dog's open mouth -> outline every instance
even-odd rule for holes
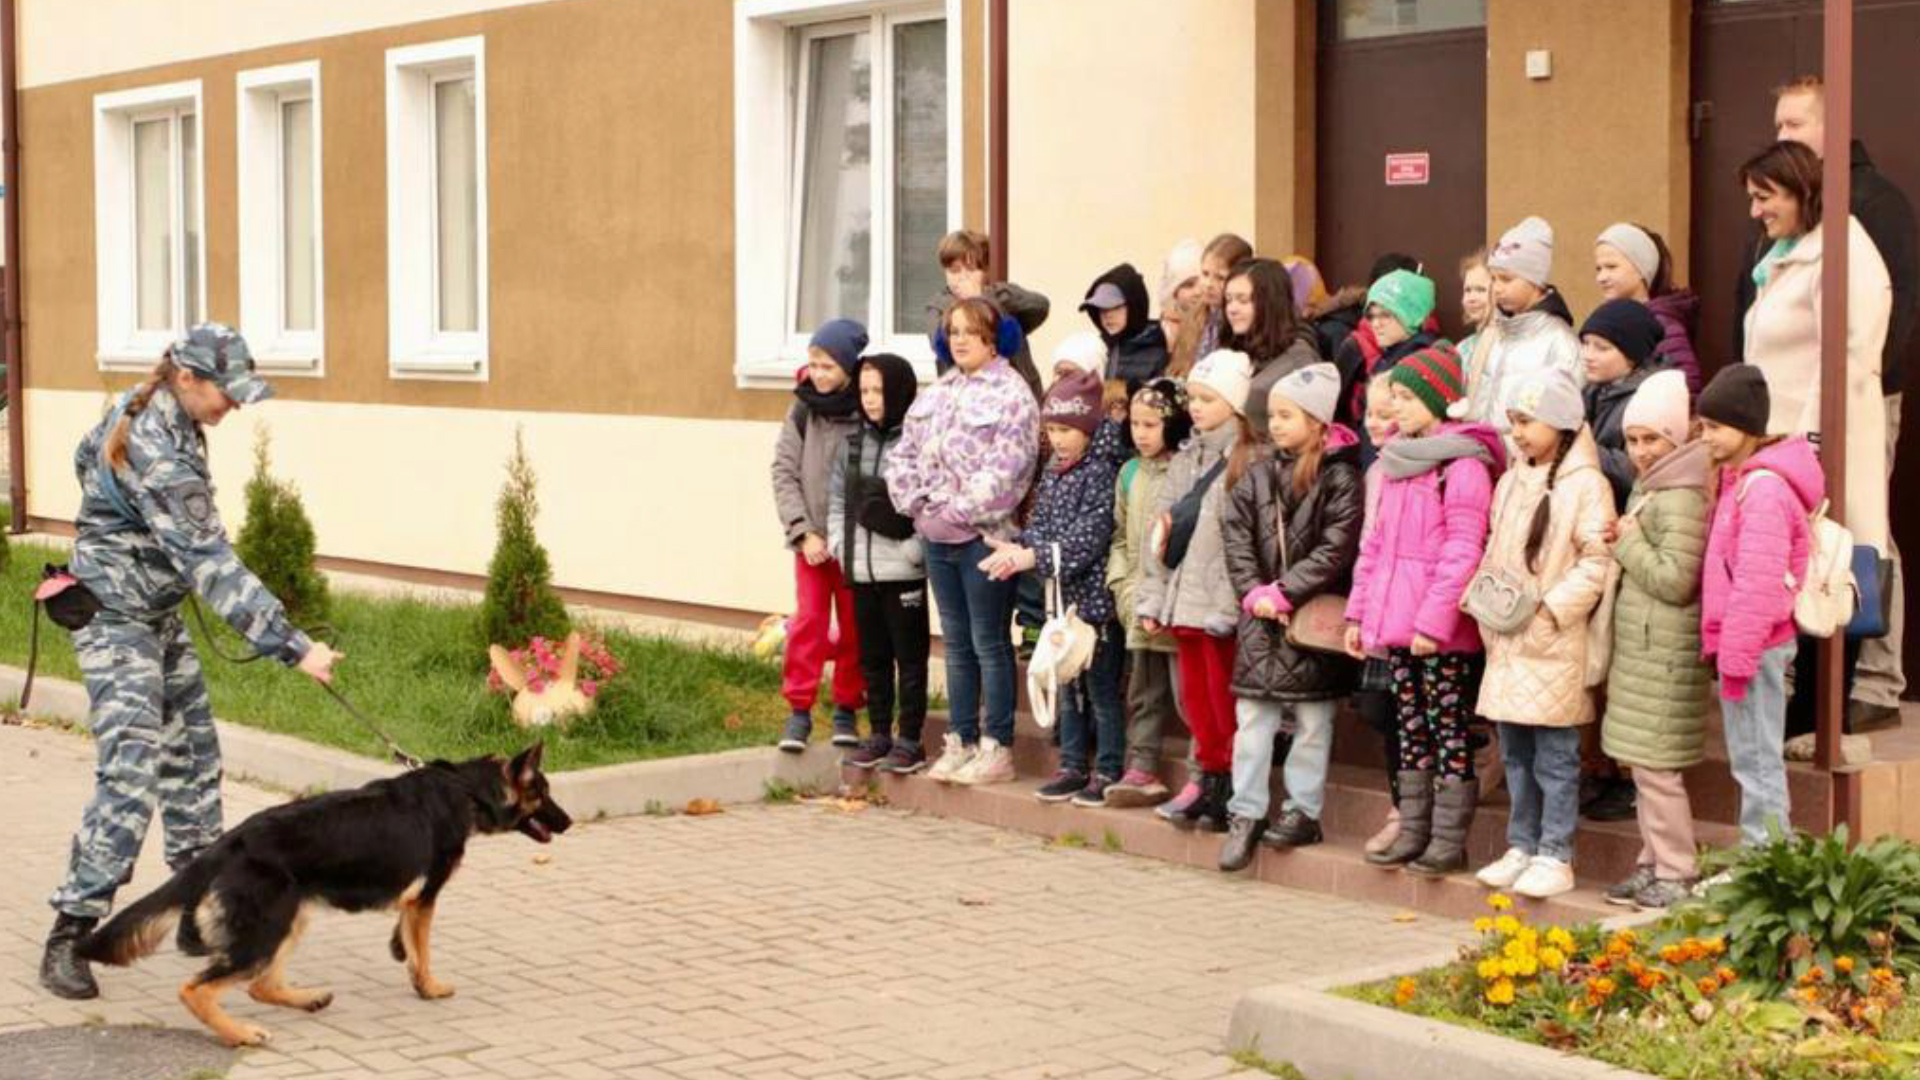
[[[549,843],[552,838],[552,833],[548,827],[533,817],[528,817],[521,820],[518,825],[518,830],[541,844]]]

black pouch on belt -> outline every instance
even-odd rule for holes
[[[101,608],[100,602],[90,589],[73,576],[66,565],[44,564],[42,583],[36,588],[34,597],[45,609],[50,619],[71,632],[86,627]]]

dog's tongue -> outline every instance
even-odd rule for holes
[[[552,834],[543,824],[536,820],[530,818],[524,823],[530,832],[531,837],[540,843],[545,844],[550,842]]]

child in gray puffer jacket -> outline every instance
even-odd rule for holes
[[[830,483],[828,544],[851,587],[862,674],[866,684],[870,734],[844,761],[856,767],[905,774],[918,772],[927,763],[921,741],[928,704],[930,629],[924,547],[911,519],[895,510],[882,470],[900,437],[902,423],[917,394],[917,376],[909,362],[894,354],[874,354],[860,359],[856,377],[862,422],[833,461]],[[892,733],[896,705],[899,719],[898,738]]]

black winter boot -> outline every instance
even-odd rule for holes
[[[88,963],[77,954],[78,945],[97,925],[97,918],[76,916],[60,913],[47,939],[40,971],[40,983],[55,995],[65,999],[78,1000],[95,998],[100,993]]]
[[[1474,816],[1479,793],[1478,782],[1449,777],[1438,784],[1433,797],[1432,837],[1424,854],[1405,866],[1407,872],[1421,876],[1438,877],[1462,871],[1467,867],[1467,836]]]
[[[1229,827],[1229,813],[1227,807],[1232,795],[1232,782],[1230,772],[1205,772],[1202,781],[1201,813],[1196,817],[1195,826],[1197,830],[1215,833],[1226,833]]]
[[[1434,785],[1435,774],[1431,771],[1400,770],[1398,778],[1401,830],[1394,843],[1383,851],[1366,855],[1368,862],[1381,866],[1396,866],[1403,865],[1421,856],[1428,847],[1432,832]]]

